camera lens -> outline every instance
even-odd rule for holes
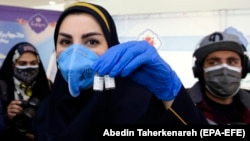
[[[36,109],[39,103],[39,99],[34,97],[32,98],[28,101],[29,102],[23,103],[22,108],[23,106],[23,111],[19,114],[14,117],[13,122],[14,128],[20,133],[25,133],[29,131],[30,130],[31,130],[32,119],[35,115],[36,111]]]
[[[16,116],[13,121],[14,121],[14,126],[18,132],[23,133],[27,132],[30,128],[31,126],[31,117],[28,116],[24,114],[20,114]]]

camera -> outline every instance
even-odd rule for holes
[[[20,133],[26,133],[30,131],[32,127],[32,119],[34,116],[37,110],[37,108],[39,104],[39,102],[40,102],[38,98],[36,98],[32,97],[31,99],[26,102],[24,101],[22,101],[22,106],[23,110],[20,114],[16,115],[13,119],[13,126],[15,129],[16,130]]]

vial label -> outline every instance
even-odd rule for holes
[[[94,79],[93,90],[99,91],[103,91],[104,83],[104,78],[100,76],[96,75],[95,74]]]
[[[114,89],[115,87],[115,79],[109,76],[110,75],[105,75],[104,78],[105,89],[108,89],[106,90],[110,89]]]

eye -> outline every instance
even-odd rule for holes
[[[208,62],[209,66],[215,66],[220,64],[221,63],[217,60],[211,60],[209,61]]]
[[[64,46],[62,47],[67,47],[71,45],[72,43],[72,41],[67,39],[63,39],[59,40],[59,45]]]
[[[34,61],[30,62],[30,65],[38,65],[39,64],[38,61]]]
[[[95,47],[101,43],[97,40],[95,39],[88,39],[85,41],[85,45],[89,47]]]
[[[235,66],[235,65],[239,64],[240,60],[239,62],[239,59],[236,59],[232,58],[227,60],[227,64],[231,66]]]
[[[28,64],[27,63],[26,61],[17,61],[16,64],[20,66],[24,66]]]

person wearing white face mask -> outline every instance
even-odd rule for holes
[[[198,48],[194,51],[193,56],[195,60],[193,68],[194,77],[199,79],[188,91],[191,96],[193,101],[196,105],[202,112],[206,118],[209,124],[216,125],[250,124],[250,94],[245,90],[240,88],[241,83],[241,79],[245,78],[248,72],[249,66],[249,61],[248,57],[245,53],[246,51],[247,41],[243,34],[234,28],[229,26],[225,31],[221,32],[215,32],[211,34],[204,37],[199,44]]]

